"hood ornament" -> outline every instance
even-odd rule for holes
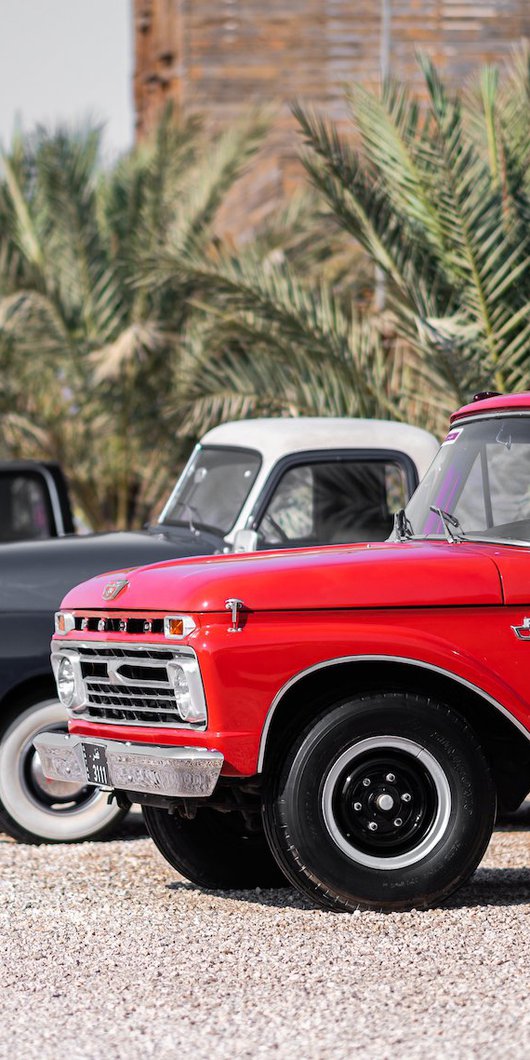
[[[125,590],[129,583],[128,579],[124,578],[122,579],[117,579],[107,584],[104,589],[102,595],[104,600],[114,600],[121,592]]]
[[[231,612],[231,619],[232,623],[227,632],[241,632],[242,628],[239,624],[239,612],[245,607],[244,603],[241,599],[233,598],[228,598],[225,602],[225,608]]]

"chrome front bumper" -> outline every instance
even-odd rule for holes
[[[136,745],[110,740],[50,732],[44,732],[35,738],[34,745],[39,755],[44,775],[50,779],[94,785],[102,788],[179,797],[209,797],[215,788],[224,760],[221,752],[194,747],[162,747],[155,745]]]

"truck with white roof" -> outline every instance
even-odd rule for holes
[[[392,512],[404,507],[437,451],[438,443],[429,432],[405,424],[386,421],[324,418],[293,418],[242,421],[224,424],[209,431],[195,448],[159,518],[143,531],[100,534],[5,544],[0,551],[1,610],[0,621],[0,828],[19,840],[68,842],[93,837],[116,825],[124,811],[115,804],[109,805],[106,793],[87,785],[46,779],[32,740],[43,731],[66,732],[66,710],[58,700],[49,660],[49,643],[53,628],[53,613],[69,588],[104,571],[125,570],[164,560],[258,549],[281,549],[385,539],[392,529]]]

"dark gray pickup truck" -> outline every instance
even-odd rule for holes
[[[98,835],[116,823],[123,812],[96,789],[45,779],[32,741],[43,730],[61,731],[66,728],[65,712],[57,698],[49,658],[54,613],[69,588],[101,572],[120,570],[178,557],[258,549],[294,548],[344,542],[386,539],[392,527],[392,511],[403,508],[438,449],[436,439],[425,431],[404,424],[370,420],[294,418],[227,423],[207,433],[193,452],[157,522],[142,532],[75,536],[65,487],[58,470],[42,464],[40,479],[34,466],[26,466],[28,482],[13,477],[13,467],[0,467],[0,670],[0,829],[23,841],[73,841]]]

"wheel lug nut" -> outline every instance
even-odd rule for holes
[[[401,826],[403,822],[401,818],[396,818],[394,821],[394,825],[395,827],[399,827]]]
[[[411,801],[411,797],[410,793],[404,793],[401,797],[403,802],[407,803]]]
[[[353,806],[353,807],[356,812],[360,812],[362,809],[362,804],[359,802],[355,802]]]
[[[386,778],[387,782],[392,783],[394,783],[396,779],[395,775],[392,773],[387,773]]]
[[[369,787],[371,782],[369,778],[364,778],[362,782],[364,787]]]
[[[374,831],[377,830],[378,826],[376,822],[371,821],[371,822],[368,823],[368,827],[370,831]]]

